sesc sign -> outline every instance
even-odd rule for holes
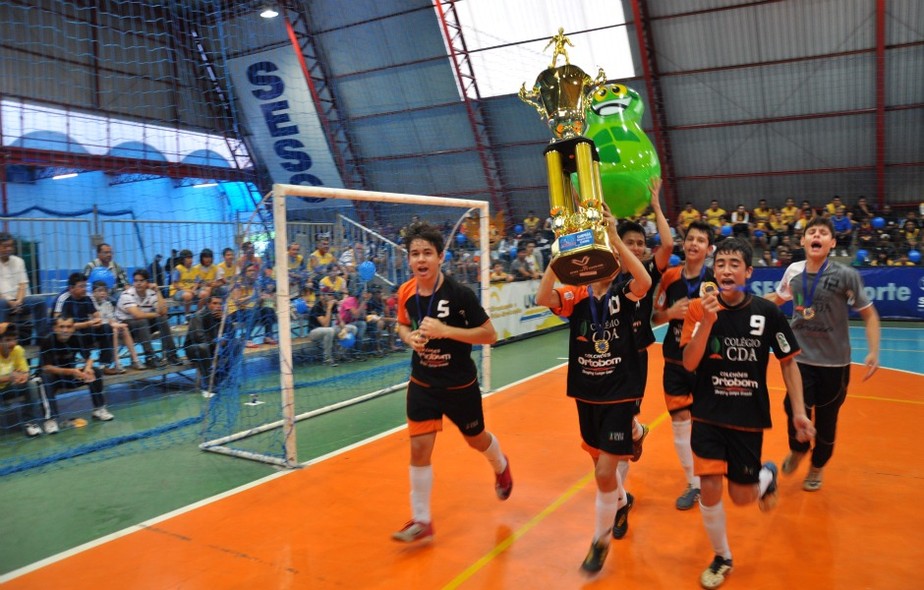
[[[228,61],[234,93],[243,114],[257,158],[266,166],[274,182],[278,183],[342,188],[343,184],[331,154],[305,78],[296,56],[289,46]],[[333,200],[330,205],[341,204]]]

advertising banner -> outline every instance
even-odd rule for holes
[[[505,283],[492,283],[490,289],[490,299],[486,308],[497,332],[499,341],[541,330],[563,325],[565,321],[551,313],[549,309],[535,304],[535,296],[539,283],[538,279],[528,281]]]

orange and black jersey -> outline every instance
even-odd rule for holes
[[[741,304],[727,307],[719,296],[721,309],[711,330],[703,356],[696,370],[696,382],[693,392],[692,414],[694,419],[739,429],[758,430],[771,427],[770,404],[766,378],[770,349],[781,360],[800,353],[800,349],[783,311],[770,301],[747,294]],[[698,299],[691,302],[683,322],[681,345],[689,344],[703,317],[702,301]]]
[[[417,292],[417,279],[413,278],[401,285],[398,291],[398,322],[415,330],[425,317],[433,317],[452,327],[467,328],[479,327],[489,321],[489,317],[480,304],[474,292],[444,275],[440,280],[435,293],[430,296],[419,296]],[[412,378],[422,385],[441,388],[451,388],[471,384],[477,377],[477,368],[471,357],[472,345],[451,339],[442,338],[429,340],[422,355],[414,352],[412,358]]]
[[[713,271],[704,264],[699,275],[693,278],[683,276],[684,265],[669,268],[664,273],[658,286],[654,301],[654,308],[660,311],[666,310],[679,300],[685,298],[694,299],[699,298],[701,282],[715,282]],[[670,320],[665,336],[663,346],[663,358],[682,362],[682,352],[680,344],[681,331],[683,320]]]
[[[567,382],[567,395],[587,402],[606,403],[639,399],[643,396],[644,387],[641,381],[638,354],[631,324],[635,315],[635,303],[627,282],[620,285],[612,285],[606,296],[599,300],[591,296],[588,286],[564,286],[556,288],[562,303],[560,308],[552,309],[553,313],[570,319],[569,360]]]
[[[655,342],[651,319],[656,288],[662,276],[662,271],[658,269],[654,256],[642,263],[651,278],[652,284],[644,297],[635,303],[635,317],[633,321],[633,330],[636,345],[640,351],[645,349]],[[632,278],[628,273],[621,273],[615,281],[620,289],[626,286]]]

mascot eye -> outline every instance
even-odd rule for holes
[[[607,88],[605,87],[600,87],[595,93],[596,97],[601,99],[606,96],[607,92]]]
[[[627,94],[628,91],[626,86],[619,84],[617,84],[613,86],[613,92],[619,96],[623,96]]]

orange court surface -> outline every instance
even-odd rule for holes
[[[654,346],[641,419],[652,427],[640,461],[631,465],[626,487],[636,498],[626,538],[612,542],[609,557],[598,576],[586,576],[578,569],[593,535],[594,487],[591,460],[580,448],[574,404],[563,395],[566,370],[563,366],[503,389],[485,400],[487,423],[510,458],[515,484],[510,500],[498,502],[487,462],[466,446],[456,429],[447,422],[434,453],[433,519],[436,534],[432,542],[416,545],[399,544],[389,538],[408,518],[408,436],[405,428],[332,455],[300,469],[267,479],[26,568],[4,585],[5,589],[132,589],[429,588],[529,589],[538,588],[697,588],[700,574],[713,558],[698,509],[680,513],[673,504],[685,484],[672,441],[672,432],[660,389],[660,347]],[[736,566],[723,589],[921,588],[920,568],[924,558],[924,516],[917,505],[924,496],[924,461],[918,429],[924,425],[924,375],[882,368],[870,381],[862,382],[862,367],[854,364],[849,398],[842,410],[836,452],[825,471],[824,489],[811,494],[800,489],[807,462],[792,476],[780,476],[780,503],[772,513],[760,513],[756,505],[735,508],[726,498],[729,538]],[[787,453],[782,381],[775,359],[768,368],[775,427],[765,435],[764,459],[780,462]]]

